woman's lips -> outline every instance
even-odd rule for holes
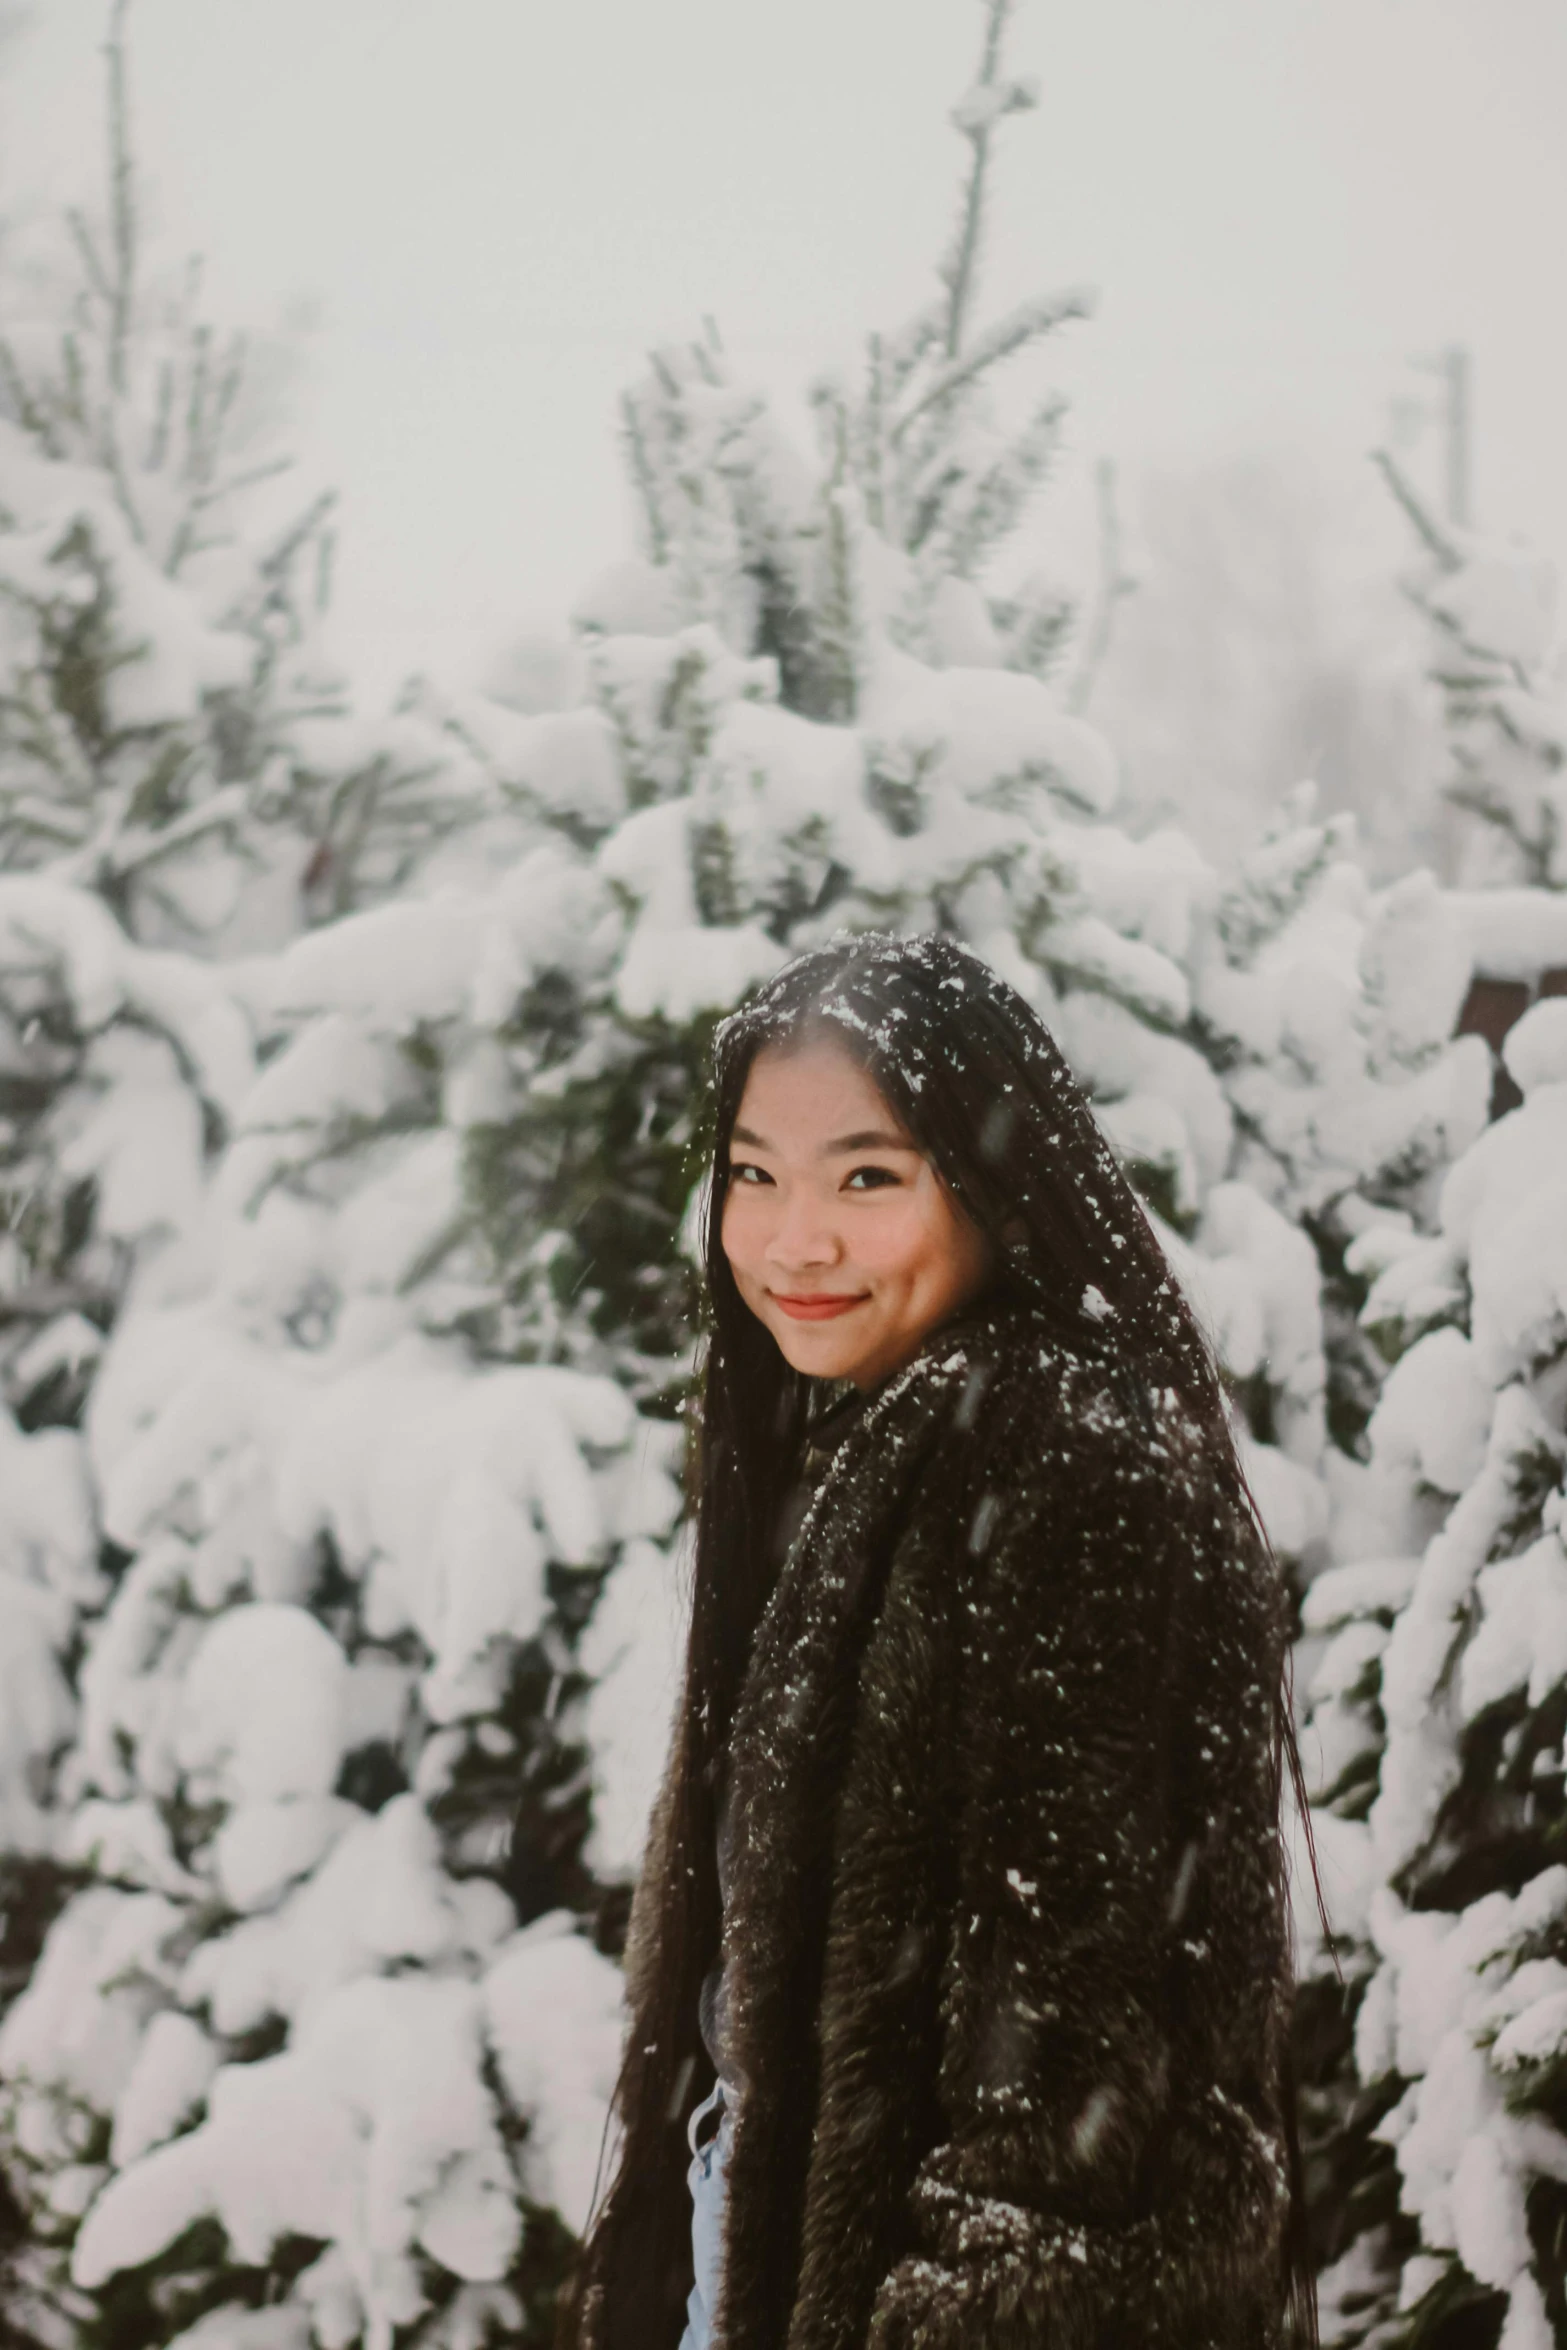
[[[854,1295],[819,1295],[791,1296],[772,1291],[773,1302],[792,1318],[804,1320],[824,1320],[837,1317],[865,1301],[865,1293]]]

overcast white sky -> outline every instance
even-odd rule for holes
[[[204,249],[218,313],[265,325],[303,301],[317,314],[293,437],[307,475],[344,491],[340,621],[357,666],[380,685],[415,663],[456,676],[517,628],[562,615],[585,578],[627,549],[627,520],[614,443],[614,399],[650,342],[691,334],[708,312],[747,371],[792,388],[921,301],[949,224],[962,149],[944,119],[977,51],[979,0],[137,0],[132,17],[137,134],[164,252]],[[1394,400],[1421,388],[1409,358],[1457,339],[1472,347],[1478,391],[1475,471],[1480,520],[1567,549],[1567,138],[1567,10],[1560,0],[1019,0],[1011,56],[1043,86],[1040,110],[1012,124],[998,183],[988,301],[1071,280],[1098,284],[1103,311],[1059,348],[1079,456],[1115,452],[1130,475],[1255,448],[1305,451],[1332,487],[1359,483]],[[0,64],[0,209],[99,190],[102,0],[42,0]]]

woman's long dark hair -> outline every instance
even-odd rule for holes
[[[795,959],[717,1030],[712,1145],[702,1237],[709,1324],[697,1443],[695,1549],[686,1669],[665,1786],[668,1804],[659,1851],[646,1860],[658,1873],[611,2119],[620,2121],[619,2159],[559,2308],[558,2350],[673,2350],[691,2272],[684,2122],[711,2075],[697,2024],[700,1984],[720,1953],[721,1913],[715,1850],[718,1793],[728,1734],[756,1628],[781,1565],[780,1523],[818,1383],[789,1368],[774,1340],[742,1301],[720,1241],[731,1133],[755,1054],[823,1031],[852,1051],[990,1245],[996,1283],[1057,1322],[1076,1349],[1099,1338],[1117,1372],[1137,1384],[1174,1385],[1209,1438],[1216,1473],[1256,1519],[1233,1441],[1222,1388],[1211,1354],[1135,1196],[1044,1023],[1020,993],[949,937],[857,934]],[[1286,2065],[1285,2109],[1292,2187],[1283,2282],[1300,2342],[1318,2338],[1291,2076]],[[1307,1810],[1294,1733],[1286,1651],[1275,1710],[1274,1779],[1281,1802],[1286,1758],[1303,1818]],[[1287,1904],[1288,1867],[1280,1824],[1280,1906]]]

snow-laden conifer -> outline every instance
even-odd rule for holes
[[[1344,1536],[1345,1560],[1312,1585],[1304,1610],[1314,1652],[1306,1759],[1317,1780],[1317,1832],[1348,1985],[1355,2095],[1329,2145],[1338,2258],[1328,2280],[1337,2341],[1450,2340],[1487,2318],[1512,2350],[1548,2345],[1561,2289],[1562,2194],[1567,2172],[1558,2079],[1567,2032],[1567,1870],[1561,1866],[1563,1693],[1567,1686],[1567,1561],[1562,1546],[1567,1424],[1561,1365],[1567,1357],[1567,1202],[1561,1145],[1567,1108],[1567,1004],[1546,1000],[1524,1016],[1504,1048],[1524,1102],[1485,1131],[1448,1173],[1434,1234],[1374,1224],[1353,1245],[1350,1264],[1372,1283],[1361,1320],[1396,1358],[1369,1425],[1370,1465]]]
[[[108,198],[102,217],[71,213],[71,270],[48,278],[48,297],[13,284],[0,346],[0,855],[7,870],[43,871],[98,895],[137,939],[220,952],[286,938],[299,922],[399,886],[440,830],[472,814],[473,775],[415,711],[368,723],[353,713],[321,640],[332,553],[330,494],[281,511],[270,488],[290,465],[271,443],[251,388],[256,366],[242,336],[222,334],[204,314],[198,264],[170,282],[146,269],[127,97],[126,0],[112,0],[106,49]]]
[[[226,972],[194,968],[174,947],[218,961],[287,939],[305,921],[394,889],[453,821],[472,816],[483,778],[456,744],[412,711],[369,725],[355,718],[325,663],[319,632],[329,552],[327,499],[267,526],[254,507],[284,463],[259,445],[247,409],[247,352],[203,320],[195,271],[171,289],[147,278],[129,137],[123,0],[109,21],[108,204],[102,221],[72,214],[73,277],[44,297],[13,283],[0,348],[0,1062],[5,1299],[0,1321],[0,1400],[30,1432],[52,1431],[22,1458],[63,1461],[89,1376],[139,1250],[184,1227],[252,1067],[251,1027]],[[70,1643],[60,1612],[26,1598],[33,1634],[12,1641],[35,1697],[7,1709],[7,1733],[42,1765],[64,1720],[39,1627],[55,1652]],[[8,1801],[31,1782],[14,1751]]]
[[[255,1079],[255,1023],[233,957],[287,940],[304,922],[396,887],[458,817],[470,817],[482,776],[457,745],[414,712],[365,725],[324,663],[319,631],[330,548],[325,500],[268,524],[265,485],[278,470],[247,416],[247,354],[203,321],[195,272],[170,291],[143,271],[126,99],[123,3],[109,12],[109,203],[102,223],[73,215],[74,275],[48,292],[10,283],[0,358],[0,1431],[6,1464],[0,1526],[0,1998],[13,1996],[63,1891],[95,1846],[59,1765],[79,1722],[81,1628],[114,1594],[124,1558],[105,1542],[101,1490],[79,1430],[83,1407],[126,1295],[204,1221],[206,1181]],[[7,2288],[7,2324],[23,2319]]]
[[[1417,535],[1420,559],[1407,587],[1431,634],[1431,673],[1442,693],[1450,754],[1446,795],[1467,820],[1461,837],[1458,879],[1469,886],[1535,885],[1555,889],[1567,886],[1567,660],[1558,628],[1559,579],[1550,559],[1517,540],[1504,541],[1435,517],[1390,457],[1382,455],[1382,467]]]
[[[1324,2342],[1451,2345],[1479,2340],[1543,2350],[1562,2325],[1567,2144],[1560,2094],[1567,1936],[1560,1748],[1567,1695],[1567,1571],[1561,1540],[1567,1440],[1564,1129],[1567,1106],[1567,1002],[1538,991],[1567,961],[1567,895],[1527,883],[1557,880],[1547,620],[1554,585],[1525,551],[1484,548],[1432,524],[1410,496],[1434,566],[1420,593],[1434,624],[1452,728],[1455,799],[1483,823],[1465,845],[1470,887],[1442,899],[1459,995],[1475,981],[1534,999],[1501,1048],[1515,1106],[1475,1139],[1410,1215],[1374,1192],[1340,1258],[1336,1304],[1390,1366],[1373,1405],[1362,1468],[1342,1468],[1332,1564],[1305,1595],[1302,1679],[1311,1714],[1302,1743],[1338,1954],[1310,1953],[1303,2004],[1323,2280]]]

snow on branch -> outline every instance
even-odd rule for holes
[[[894,445],[903,440],[912,425],[1015,352],[1043,338],[1066,322],[1093,316],[1098,300],[1093,288],[1075,287],[1058,294],[1035,297],[1019,305],[977,339],[964,354],[943,367],[890,428]]]
[[[1001,73],[1001,45],[1014,0],[986,0],[986,24],[980,69],[976,80],[955,105],[950,120],[971,143],[971,162],[952,248],[937,272],[949,290],[943,345],[949,362],[960,354],[977,278],[992,141],[999,122],[1009,113],[1025,110],[1037,103],[1037,86],[1028,80],[1007,80]]]

